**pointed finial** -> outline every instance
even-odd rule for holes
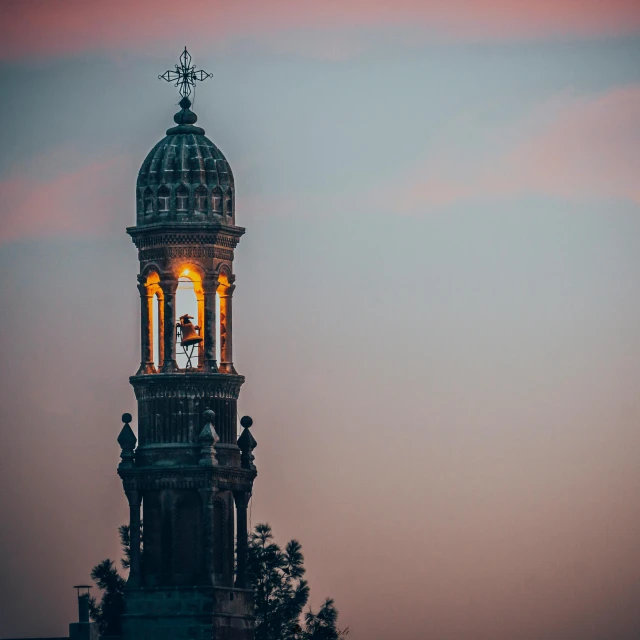
[[[122,417],[123,426],[117,440],[122,450],[121,453],[121,461],[118,468],[128,468],[134,466],[134,460],[135,456],[134,451],[137,441],[137,439],[130,425],[132,418],[131,414],[125,412]]]
[[[219,441],[219,437],[216,431],[213,423],[215,418],[215,412],[211,410],[207,410],[202,414],[205,420],[205,424],[198,438],[202,444],[200,455],[199,465],[206,466],[216,466],[218,463],[215,451],[215,444]]]
[[[179,87],[179,93],[183,99],[188,97],[192,91],[192,86],[195,90],[195,85],[196,81],[203,81],[214,76],[213,74],[200,70],[196,71],[196,66],[191,64],[192,59],[185,45],[185,48],[179,59],[179,65],[175,64],[175,71],[171,70],[167,70],[164,74],[158,76],[158,78],[170,82],[176,82],[174,86]]]
[[[240,437],[238,439],[237,443],[242,452],[241,457],[241,465],[243,469],[255,470],[256,468],[253,462],[255,458],[252,452],[257,446],[257,442],[249,430],[253,423],[251,416],[245,416],[241,418],[240,423],[244,430]]]
[[[169,70],[157,78],[170,82],[175,82],[175,86],[179,88],[179,93],[182,98],[180,102],[181,110],[173,116],[177,126],[168,129],[166,135],[186,134],[204,135],[204,129],[194,126],[198,116],[190,109],[192,103],[189,97],[196,85],[196,81],[202,81],[213,76],[209,73],[202,70],[196,71],[196,66],[191,64],[192,60],[190,55],[186,47],[180,57],[180,64],[175,66],[175,71]]]

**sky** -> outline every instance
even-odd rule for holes
[[[3,373],[0,389],[0,637],[64,635],[77,610],[72,585],[88,581],[92,565],[119,554],[117,528],[129,514],[118,476],[120,414],[137,410],[128,378],[139,365],[137,255],[124,227],[135,224],[135,178],[143,159],[172,123],[179,96],[156,76],[173,67],[186,44],[197,66],[215,75],[197,88],[193,107],[208,135],[225,154],[236,176],[237,223],[247,228],[235,258],[234,351],[236,367],[245,377],[239,412],[253,416],[258,472],[251,508],[251,524],[269,521],[280,544],[297,537],[303,545],[313,607],[332,596],[353,640],[631,640],[640,637],[640,293],[640,3],[629,0],[499,0],[207,1],[8,0],[0,27],[0,250]]]

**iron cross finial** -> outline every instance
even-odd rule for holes
[[[196,66],[191,64],[192,59],[186,47],[180,57],[180,64],[175,64],[175,71],[169,70],[163,74],[158,76],[159,79],[163,79],[168,82],[175,82],[174,86],[179,87],[179,92],[182,98],[188,98],[196,81],[201,81],[213,77],[213,74],[200,70],[196,71]]]

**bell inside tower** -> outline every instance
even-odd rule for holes
[[[176,316],[179,320],[176,325],[178,330],[176,360],[180,369],[195,369],[202,362],[204,311],[204,298],[201,281],[193,270],[185,268],[179,276],[176,294]]]

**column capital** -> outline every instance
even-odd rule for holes
[[[152,297],[152,294],[149,293],[149,287],[146,282],[146,276],[138,275],[137,278],[137,283],[138,281],[137,287],[140,293],[141,297]]]
[[[204,294],[215,294],[219,285],[219,282],[216,276],[205,276],[202,281],[202,289]]]
[[[252,492],[244,490],[239,490],[237,491],[233,491],[234,500],[237,508],[242,509],[247,509],[252,496]]]
[[[178,286],[178,279],[171,277],[162,277],[158,283],[164,294],[168,295],[175,294]]]
[[[130,507],[140,507],[142,502],[142,495],[140,491],[136,490],[126,490],[125,493]]]
[[[231,284],[227,286],[223,285],[223,289],[219,292],[219,296],[222,298],[232,297],[234,291],[235,291],[236,286],[235,284]]]
[[[227,280],[227,283],[221,283],[221,287],[222,291],[218,294],[223,297],[231,296],[236,287],[235,282],[236,278],[235,274],[230,274],[226,276]]]

